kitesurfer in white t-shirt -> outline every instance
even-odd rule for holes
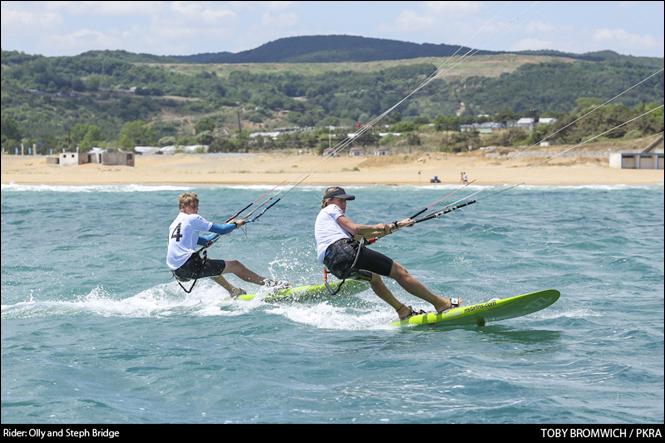
[[[460,300],[434,294],[397,262],[390,258],[361,244],[357,239],[379,238],[389,234],[400,228],[413,225],[414,220],[408,219],[390,224],[363,225],[354,223],[346,214],[347,200],[354,200],[355,196],[347,194],[342,187],[329,187],[324,193],[321,208],[315,223],[315,236],[317,244],[317,255],[319,262],[325,265],[329,271],[339,278],[361,278],[368,279],[374,292],[396,310],[400,321],[418,313],[410,306],[405,305],[398,300],[385,285],[380,276],[386,276],[394,279],[408,292],[432,304],[438,313],[460,305]]]
[[[179,281],[186,281],[209,277],[222,286],[234,297],[246,293],[243,289],[234,286],[224,278],[221,274],[232,273],[245,281],[259,285],[275,286],[276,282],[265,278],[253,272],[237,260],[218,260],[200,256],[196,248],[208,245],[211,238],[214,234],[224,235],[245,224],[245,220],[237,219],[221,225],[210,222],[198,214],[199,199],[196,193],[186,192],[179,197],[180,212],[171,224],[169,228],[168,250],[166,260],[166,264]],[[198,234],[212,231],[213,235],[200,235]]]

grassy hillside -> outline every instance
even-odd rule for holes
[[[388,60],[368,62],[326,63],[258,63],[227,64],[156,63],[144,64],[148,66],[158,67],[174,72],[190,75],[200,74],[204,72],[214,72],[219,78],[227,78],[233,72],[245,72],[251,74],[277,74],[288,72],[295,75],[310,76],[316,76],[334,72],[375,73],[380,71],[397,67],[423,64],[435,67],[442,66],[444,71],[440,77],[446,79],[464,79],[472,76],[487,77],[498,77],[502,74],[511,73],[525,64],[534,64],[554,62],[573,63],[573,59],[562,57],[510,54],[499,55],[477,55],[460,60],[459,56],[455,58],[445,57],[427,57],[402,60]]]

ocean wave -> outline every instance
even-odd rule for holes
[[[39,318],[55,316],[69,316],[83,314],[89,314],[105,317],[121,317],[140,318],[165,317],[178,315],[201,316],[236,316],[245,314],[257,306],[258,301],[236,301],[231,299],[226,291],[213,282],[203,282],[196,290],[189,294],[182,292],[175,281],[150,288],[128,298],[118,299],[102,288],[96,287],[86,295],[73,300],[51,300],[37,301],[31,297],[28,301],[7,305],[2,305],[1,310],[2,319]]]
[[[96,287],[89,293],[74,300],[29,300],[8,305],[1,305],[1,316],[3,320],[12,319],[39,318],[59,316],[92,315],[103,317],[148,318],[158,318],[178,316],[206,317],[211,316],[238,316],[247,314],[259,307],[267,308],[265,312],[270,315],[279,315],[298,323],[313,326],[320,329],[353,330],[385,330],[394,329],[389,323],[395,319],[394,311],[387,307],[378,309],[374,304],[360,308],[356,302],[353,307],[346,305],[333,305],[326,302],[315,304],[267,304],[263,302],[264,291],[252,300],[232,300],[226,291],[211,281],[203,281],[192,293],[186,294],[173,282],[156,286],[124,299],[116,299],[107,291],[100,287]]]
[[[609,191],[632,190],[654,190],[664,188],[663,184],[651,185],[629,185],[623,184],[601,185],[526,185],[526,184],[518,187],[517,189],[530,190],[549,191],[572,190],[598,190]]]
[[[350,331],[365,330],[385,330],[396,329],[389,324],[396,319],[393,310],[388,307],[378,310],[374,307],[369,310],[353,308],[346,306],[334,306],[325,302],[320,304],[308,305],[296,305],[292,304],[276,306],[265,311],[269,314],[279,315],[297,323],[308,325],[320,329],[346,330]]]
[[[582,308],[558,312],[544,311],[537,313],[531,314],[532,317],[541,319],[545,320],[560,319],[585,319],[595,317],[600,317],[604,315],[594,311],[590,309]]]
[[[110,193],[137,192],[185,191],[199,189],[229,189],[252,190],[271,190],[280,191],[290,189],[294,184],[289,184],[276,186],[271,184],[225,185],[144,185],[138,184],[106,185],[27,185],[10,183],[1,185],[1,192],[47,192],[94,193],[105,192]],[[664,185],[632,185],[619,184],[615,185],[519,185],[516,190],[554,191],[569,190],[595,190],[610,191],[633,190],[647,190],[662,189]],[[461,185],[446,185],[349,185],[344,187],[349,190],[358,190],[371,189],[375,190],[399,188],[403,190],[416,191],[450,190],[461,189]],[[301,184],[296,188],[302,191],[322,191],[327,186]],[[470,185],[465,189],[472,190],[491,189],[495,188],[498,190],[507,185]]]

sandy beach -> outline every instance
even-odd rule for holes
[[[462,154],[430,153],[417,153],[375,157],[351,157],[347,155],[334,158],[325,158],[311,154],[300,155],[280,153],[272,154],[190,154],[135,156],[135,167],[92,164],[65,166],[47,164],[45,156],[24,156],[2,155],[1,182],[5,184],[81,185],[126,184],[160,185],[175,184],[209,185],[220,184],[276,184],[296,181],[309,174],[305,184],[314,185],[392,184],[429,185],[432,176],[438,176],[443,184],[459,184],[461,171],[467,172],[469,179],[480,185],[512,184],[523,183],[533,185],[663,185],[664,170],[610,169],[607,155],[596,158],[581,156],[575,158],[563,157],[552,160],[546,165],[542,159],[531,157],[524,158],[494,155],[476,151]]]

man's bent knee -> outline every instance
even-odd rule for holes
[[[390,277],[391,277],[397,280],[407,277],[409,273],[402,265],[397,262],[393,262],[393,264],[391,268]]]
[[[234,273],[238,271],[242,266],[242,265],[239,261],[235,260],[225,260],[225,264],[224,273]]]

